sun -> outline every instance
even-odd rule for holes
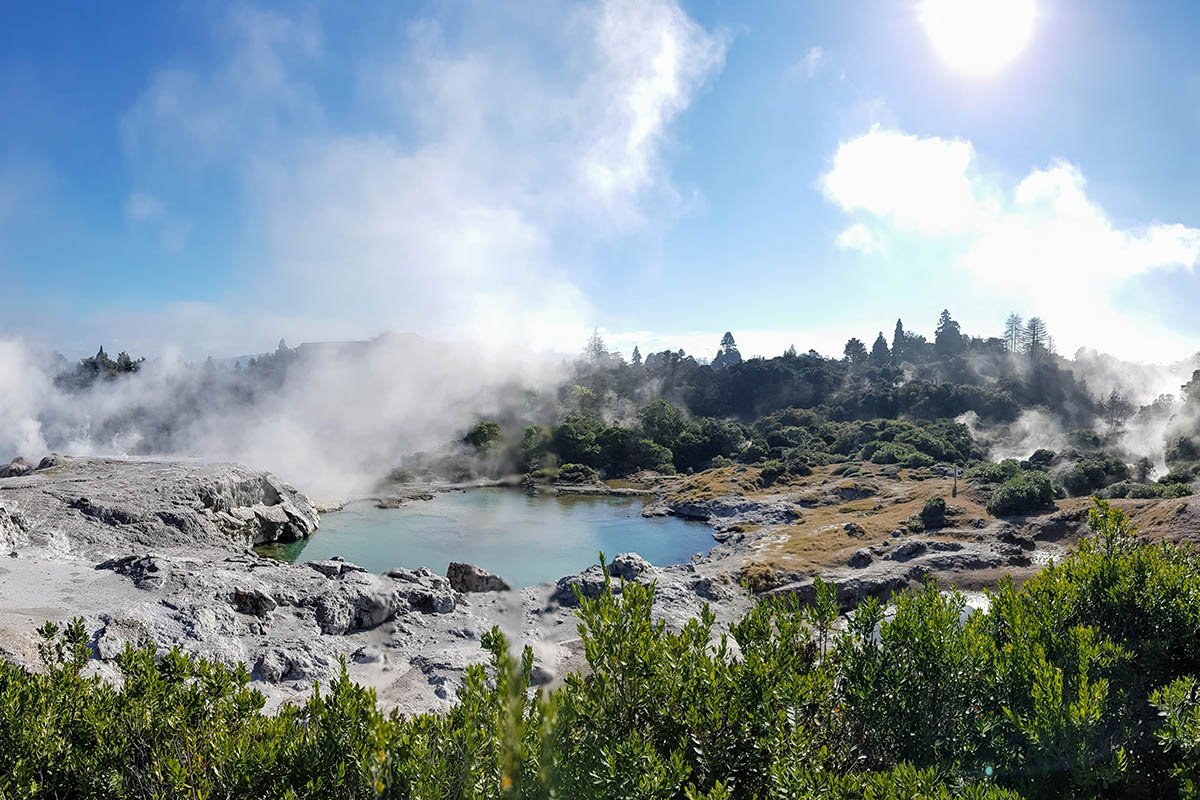
[[[996,74],[1019,54],[1032,38],[1037,15],[1036,0],[921,0],[919,18],[939,56],[953,69],[970,77],[986,77]]]

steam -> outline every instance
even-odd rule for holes
[[[373,341],[300,347],[284,357],[292,360],[274,386],[275,373],[261,378],[211,366],[192,366],[168,357],[149,362],[137,373],[99,382],[78,393],[57,387],[47,365],[20,341],[0,341],[0,457],[24,456],[33,462],[51,450],[74,455],[148,455],[234,461],[274,472],[321,499],[341,498],[366,491],[407,453],[440,446],[456,438],[479,416],[536,416],[541,410],[528,405],[529,394],[546,396],[560,375],[559,360],[548,356],[506,355],[474,347],[437,344],[412,336],[388,336]]]

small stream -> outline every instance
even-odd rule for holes
[[[707,552],[714,544],[709,526],[672,517],[643,518],[641,499],[606,496],[531,496],[516,490],[496,488],[437,494],[431,501],[414,501],[400,509],[377,509],[373,502],[353,503],[340,511],[322,515],[320,529],[306,541],[260,548],[261,553],[291,561],[307,561],[339,556],[379,573],[394,567],[427,567],[443,575],[450,561],[466,561],[505,578],[515,588],[533,585],[579,571],[596,562],[600,550],[610,559],[621,552],[636,552],[657,566],[688,562],[694,554]]]

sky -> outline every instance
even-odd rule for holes
[[[7,6],[0,46],[0,337],[16,337],[77,357],[96,350],[226,356],[274,349],[275,341],[363,338],[390,331],[573,351],[594,327],[621,350],[676,348],[711,357],[724,330],[733,331],[744,354],[776,355],[789,345],[836,355],[849,335],[869,341],[896,322],[929,335],[944,307],[972,334],[999,336],[1008,313],[1043,316],[1061,353],[1086,345],[1131,358],[1166,361],[1199,351],[1200,167],[1200,7],[1191,2],[1132,3],[1115,0],[940,0],[807,0],[800,2],[629,0],[497,2],[256,4],[185,2]]]

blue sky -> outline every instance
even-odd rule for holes
[[[0,36],[0,336],[19,336],[78,356],[100,344],[154,354],[176,346],[189,355],[267,350],[275,341],[367,336],[388,330],[541,342],[568,350],[596,325],[621,347],[683,346],[704,356],[730,328],[748,351],[773,355],[790,343],[836,353],[847,336],[891,330],[897,316],[927,334],[945,306],[972,332],[995,334],[1010,310],[1046,317],[1062,351],[1088,344],[1129,356],[1174,357],[1200,349],[1196,260],[1200,250],[1200,56],[1200,9],[1194,3],[1039,0],[1029,42],[988,76],[964,74],[935,50],[916,0],[816,0],[796,3],[537,0],[529,3],[327,4],[130,3],[61,9],[10,3]]]

